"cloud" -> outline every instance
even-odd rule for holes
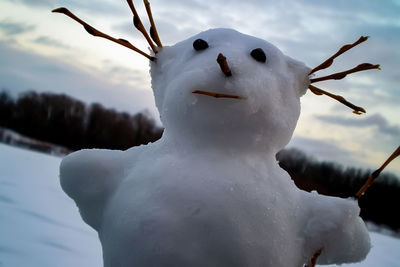
[[[170,45],[174,44],[195,34],[198,33],[198,29],[195,28],[188,25],[187,26],[183,25],[178,25],[175,23],[171,23],[170,20],[159,19],[156,21],[157,25],[156,26],[161,40],[164,45]],[[113,26],[112,29],[120,32],[127,35],[131,35],[133,34],[137,37],[144,39],[139,31],[135,29],[131,21],[126,21],[128,22],[118,24]]]
[[[114,2],[116,1],[101,1],[101,2],[93,0],[87,0],[83,1],[79,0],[2,0],[9,2],[18,4],[22,4],[26,6],[37,8],[44,8],[50,10],[59,7],[64,6],[72,10],[82,10],[89,11],[92,13],[97,13],[105,16],[110,15],[122,14],[120,13],[125,9],[127,5],[119,5]]]
[[[295,136],[290,142],[287,147],[290,148],[296,148],[304,152],[309,156],[321,161],[328,161],[337,162],[346,165],[352,164],[357,165],[361,165],[352,155],[349,151],[343,149],[336,146],[328,141],[324,140],[320,140],[303,137]]]
[[[111,60],[104,60],[101,65],[101,69],[108,80],[117,81],[123,81],[124,84],[129,84],[133,85],[142,84],[146,84],[146,78],[148,74],[149,73],[145,70],[141,71],[133,71],[132,69],[118,65],[115,65],[115,63],[110,61]]]
[[[37,7],[49,7],[53,6],[53,4],[57,1],[49,0],[4,0],[13,3],[22,3],[26,5]]]
[[[40,36],[33,40],[34,44],[35,43],[52,47],[63,48],[67,49],[70,47],[61,42],[52,38],[45,36]]]
[[[328,123],[345,126],[356,127],[377,127],[378,131],[384,134],[389,135],[394,137],[396,136],[400,136],[400,127],[396,125],[390,125],[388,121],[380,114],[375,114],[361,119],[359,118],[355,119],[336,116],[326,115],[320,115],[314,116],[319,120]]]
[[[400,6],[397,1],[387,1],[383,2],[379,1],[371,1],[357,0],[349,1],[345,0],[329,1],[309,0],[307,2],[310,7],[314,7],[323,10],[328,10],[334,13],[341,13],[354,18],[355,23],[358,20],[363,19],[367,20],[372,19],[376,19],[376,23],[383,21],[398,22],[398,15],[400,11]]]
[[[0,21],[0,30],[4,32],[5,34],[10,35],[17,35],[32,31],[33,29],[34,31],[35,27],[34,25],[28,25],[24,23],[12,22],[8,20],[2,20],[4,21]]]
[[[112,82],[108,77],[108,72],[114,72],[113,75],[117,75],[118,69],[112,68],[102,73],[101,70],[89,72],[54,58],[42,56],[29,52],[17,50],[8,45],[4,42],[0,41],[0,53],[2,57],[0,61],[0,87],[8,90],[15,95],[21,92],[32,89],[42,92],[65,93],[89,103],[97,102],[120,111],[125,111],[133,113],[146,109],[157,119],[158,115],[155,107],[152,92],[143,79],[136,81],[135,87],[130,84]],[[126,75],[125,69],[122,75]],[[141,77],[138,73],[135,77]]]
[[[97,13],[102,15],[103,16],[107,16],[111,15],[112,16],[119,15],[128,9],[129,10],[128,6],[126,3],[111,1],[101,1],[101,3],[98,2],[100,1],[92,0],[88,0],[84,1],[80,0],[71,0],[69,1],[62,1],[60,2],[65,2],[64,6],[68,8],[72,8],[76,10],[83,10],[87,11],[91,13]]]

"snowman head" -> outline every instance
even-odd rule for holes
[[[343,79],[347,74],[380,67],[365,62],[349,70],[317,78],[312,77],[315,72],[330,67],[335,58],[368,39],[361,36],[355,43],[343,46],[332,56],[311,70],[303,64],[284,55],[273,45],[263,40],[243,34],[231,29],[216,29],[208,30],[172,46],[162,47],[152,16],[149,1],[144,1],[151,25],[149,36],[136,11],[132,0],[126,0],[134,16],[134,25],[145,37],[154,53],[150,56],[124,39],[117,39],[102,32],[91,26],[76,16],[66,8],[56,8],[53,12],[63,13],[82,25],[89,34],[110,40],[135,51],[150,60],[152,83],[156,104],[165,127],[167,136],[173,136],[181,140],[198,140],[200,145],[217,144],[226,146],[241,145],[245,147],[269,149],[275,152],[282,148],[290,140],[300,113],[299,99],[306,91],[308,87],[315,95],[326,95],[353,109],[356,114],[365,113],[364,109],[354,105],[340,96],[332,94],[310,84],[331,79]]]
[[[309,75],[310,69],[303,64],[284,55],[278,48],[264,40],[240,33],[231,29],[212,29],[198,34],[172,46],[163,47],[157,55],[157,60],[151,63],[151,75],[156,104],[167,132],[172,133],[180,138],[194,138],[208,142],[214,140],[219,143],[228,144],[241,139],[244,145],[254,144],[263,149],[266,144],[275,151],[280,150],[290,140],[300,113],[300,98],[306,91],[309,84]]]

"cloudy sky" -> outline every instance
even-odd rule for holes
[[[316,96],[308,92],[302,99],[302,115],[290,146],[300,148],[317,159],[334,161],[347,165],[376,168],[400,145],[400,47],[400,0],[338,0],[334,1],[314,0],[251,0],[247,1],[229,0],[200,1],[196,0],[151,0],[152,8],[163,45],[171,45],[206,29],[218,27],[228,27],[265,39],[279,47],[285,54],[304,62],[311,67],[318,65],[344,44],[354,42],[362,35],[370,36],[369,40],[340,57],[331,68],[318,74],[323,75],[345,70],[364,62],[381,63],[382,71],[371,70],[349,76],[343,80],[317,83],[319,87],[344,96],[350,101],[365,108],[368,114],[357,116],[345,107],[324,96]],[[0,89],[5,89],[14,95],[30,89],[41,91],[63,92],[90,103],[95,101],[120,110],[134,112],[146,109],[157,116],[150,87],[147,59],[130,50],[105,40],[88,35],[80,25],[63,15],[49,12],[55,8],[64,6],[95,27],[115,37],[126,39],[143,50],[147,51],[147,45],[139,32],[133,29],[131,13],[125,1],[97,0],[1,0],[0,8]],[[142,1],[134,1],[144,23],[148,25]],[[400,175],[400,158],[390,164],[390,169]]]

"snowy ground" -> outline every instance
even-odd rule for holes
[[[101,248],[95,231],[82,222],[74,203],[62,191],[58,182],[58,169],[60,158],[0,144],[0,267],[41,267],[102,266]],[[358,264],[341,265],[351,267],[375,267],[380,266],[391,267],[400,266],[400,240],[371,232],[373,248],[366,261]]]
[[[101,248],[95,231],[81,221],[74,202],[63,193],[58,183],[58,169],[60,158],[0,144],[0,267],[60,267],[83,266],[102,266]]]

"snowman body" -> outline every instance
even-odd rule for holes
[[[151,63],[152,88],[165,130],[162,139],[152,144],[132,148],[126,151],[96,150],[82,150],[67,156],[62,162],[60,170],[61,182],[64,191],[76,202],[85,221],[98,231],[103,250],[104,266],[302,266],[318,250],[323,250],[318,263],[337,263],[361,261],[369,251],[369,236],[364,224],[358,215],[359,209],[355,201],[323,196],[299,190],[285,171],[280,168],[274,155],[290,141],[300,113],[300,98],[305,92],[309,82],[308,75],[310,69],[303,64],[284,55],[275,47],[266,41],[228,29],[214,29],[206,31],[170,47],[165,47],[158,53],[156,62]],[[225,56],[232,71],[232,76],[225,75],[215,60],[220,52]],[[223,94],[237,97],[218,97],[192,93],[196,91]],[[208,45],[195,50],[193,43],[198,39]],[[255,57],[252,52],[261,50],[266,59]]]

